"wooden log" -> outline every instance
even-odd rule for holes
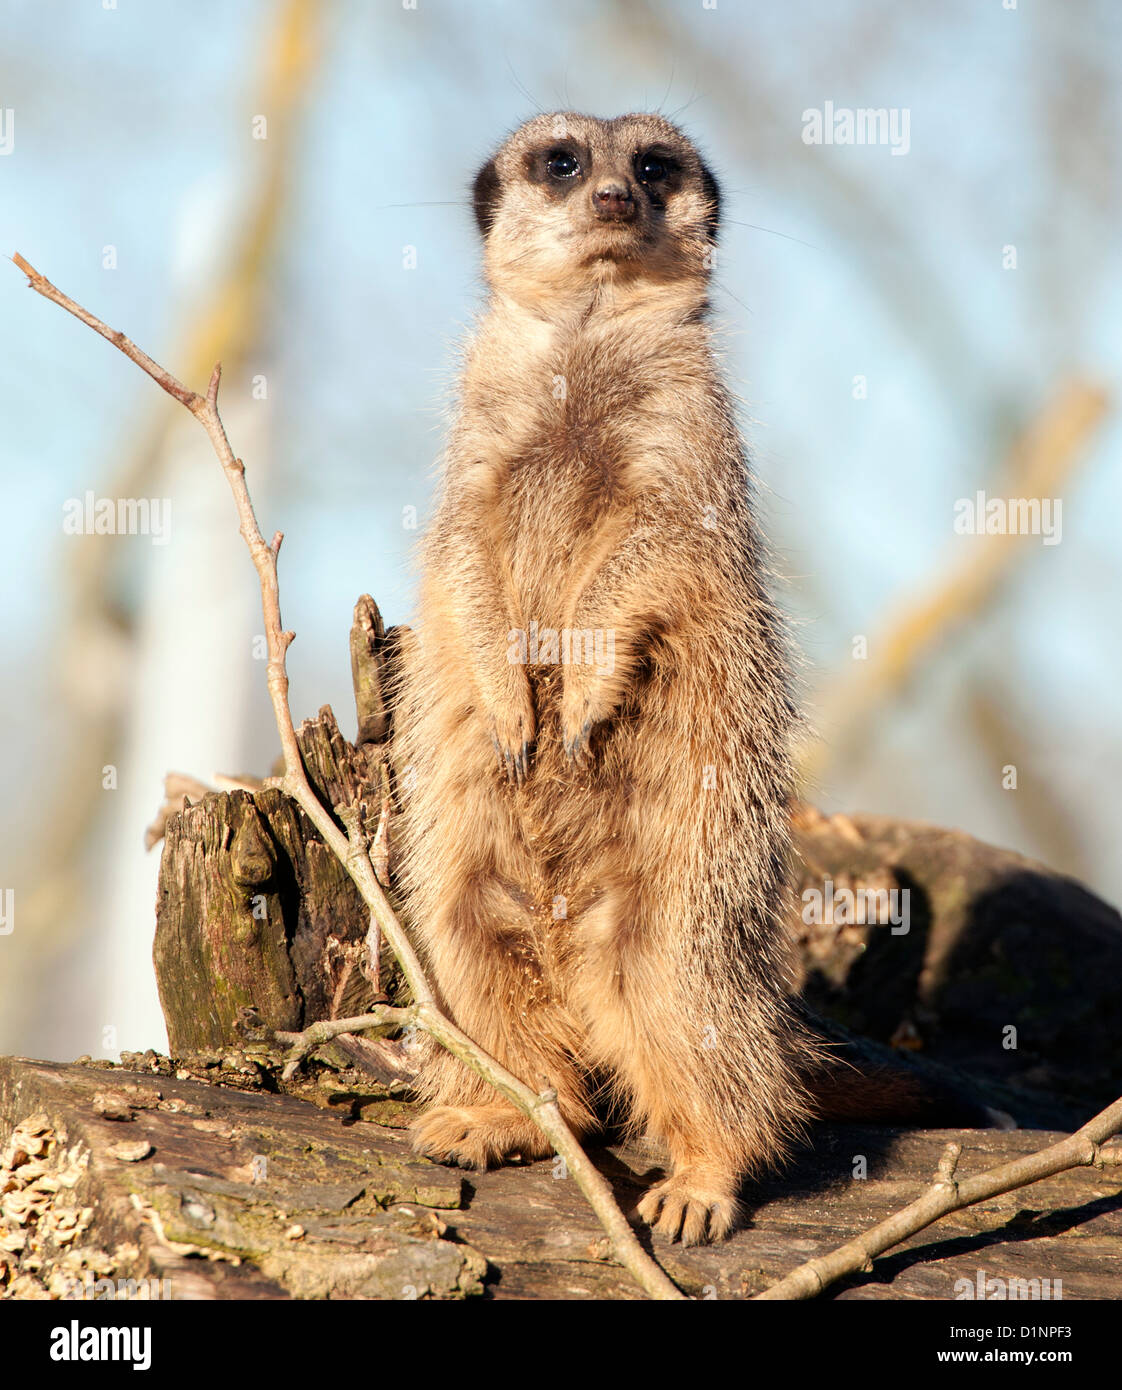
[[[989,845],[961,831],[867,814],[826,816],[804,805],[793,816],[796,852],[794,929],[799,940],[800,990],[808,1006],[856,1032],[902,1052],[964,1071],[992,1086],[989,1103],[1017,1112],[1021,1122],[1059,1128],[1077,1124],[1122,1094],[1122,1035],[1116,1025],[1119,980],[1122,976],[1122,919],[1117,910],[1076,881],[1013,852]],[[906,932],[875,916],[861,923],[809,922],[807,893],[822,895],[826,884],[833,889],[895,891],[907,912]]]
[[[316,1020],[364,1013],[382,992],[364,973],[368,914],[348,875],[292,801],[275,788],[254,792],[214,793],[169,819],[160,870],[154,957],[161,1002],[173,1052],[222,1048],[243,1037],[243,1020],[250,1009],[266,1029],[299,1029]],[[302,726],[299,735],[309,772],[321,794],[354,803],[368,789],[371,803],[381,806],[383,768],[377,761],[369,773],[340,735],[328,708]]]
[[[156,1279],[156,1297],[266,1299],[310,1298],[441,1299],[635,1299],[637,1287],[605,1254],[602,1230],[574,1183],[549,1160],[469,1176],[413,1156],[400,1126],[371,1123],[361,1093],[324,1093],[317,1107],[289,1096],[178,1079],[166,1058],[131,1058],[138,1070],[0,1059],[0,1168],[13,1127],[33,1117],[48,1145],[32,1164],[11,1162],[12,1197],[32,1203],[33,1216],[0,1227],[14,1241],[0,1248],[0,1297],[64,1296],[99,1279]],[[954,1299],[991,1281],[1046,1280],[1062,1300],[1122,1298],[1122,1221],[1117,1171],[1080,1168],[953,1214],[825,1295],[831,1299]],[[743,1193],[752,1221],[722,1244],[687,1249],[654,1236],[656,1255],[682,1289],[697,1298],[743,1299],[897,1211],[927,1187],[949,1133],[840,1126],[817,1129],[812,1152]],[[651,1144],[633,1143],[594,1152],[626,1212],[663,1170],[667,1157]],[[1045,1146],[1059,1136],[1030,1131],[963,1131],[959,1175],[975,1173]]]

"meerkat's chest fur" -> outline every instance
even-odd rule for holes
[[[465,383],[465,412],[474,422],[469,436],[461,441],[453,465],[479,470],[478,485],[489,493],[485,542],[490,544],[509,583],[509,598],[524,622],[564,622],[567,596],[611,538],[613,529],[644,491],[665,482],[651,473],[650,453],[653,437],[666,426],[665,397],[671,382],[707,385],[711,374],[706,351],[698,340],[668,342],[658,324],[606,318],[546,325],[517,336],[504,328],[483,333]],[[490,344],[493,334],[502,342],[501,361]],[[495,381],[505,373],[505,390],[496,394]]]

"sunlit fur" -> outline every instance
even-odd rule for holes
[[[399,721],[406,906],[441,999],[459,1026],[533,1088],[555,1087],[566,1118],[580,1135],[595,1128],[593,1102],[606,1086],[619,1115],[668,1144],[672,1171],[639,1207],[665,1233],[692,1241],[725,1234],[736,1221],[739,1180],[778,1161],[810,1109],[796,1067],[809,1046],[785,1007],[788,946],[782,924],[791,705],[782,635],[766,586],[744,457],[705,321],[716,195],[693,144],[660,117],[636,114],[608,122],[569,113],[536,117],[507,140],[479,182],[489,298],[465,356],[458,409],[444,458],[440,507],[424,541],[418,636],[409,651]],[[422,1085],[433,1106],[413,1129],[419,1151],[472,1166],[549,1152],[538,1131],[456,1060],[433,1048]],[[615,666],[511,664],[509,632],[538,626],[613,632]],[[526,178],[527,160],[561,129],[590,149],[592,168],[566,197]],[[636,184],[632,155],[653,142],[673,150],[680,163],[680,184],[659,209]],[[602,178],[629,179],[638,204],[635,226],[603,227],[591,213],[590,191]]]

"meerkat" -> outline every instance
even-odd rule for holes
[[[440,1001],[461,1028],[531,1087],[555,1089],[562,1113],[579,1136],[596,1129],[604,1095],[628,1123],[665,1141],[672,1168],[641,1200],[638,1213],[664,1235],[691,1243],[726,1235],[737,1221],[740,1183],[778,1162],[813,1111],[802,1076],[816,1046],[791,1012],[784,897],[793,702],[781,622],[772,599],[733,402],[721,380],[709,320],[709,288],[720,215],[719,185],[690,140],[660,115],[634,114],[608,120],[564,112],[535,117],[512,134],[474,180],[474,209],[484,248],[487,304],[467,349],[437,509],[423,543],[418,635],[405,659],[398,723],[404,786],[401,887]],[[437,1160],[477,1166],[550,1152],[538,1129],[454,1058],[433,1048],[420,1085],[431,1106],[413,1126],[415,1148]]]

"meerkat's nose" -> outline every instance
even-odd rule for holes
[[[631,190],[622,182],[612,180],[601,183],[593,191],[592,196],[593,210],[598,219],[608,221],[629,221],[635,216],[636,206]]]

